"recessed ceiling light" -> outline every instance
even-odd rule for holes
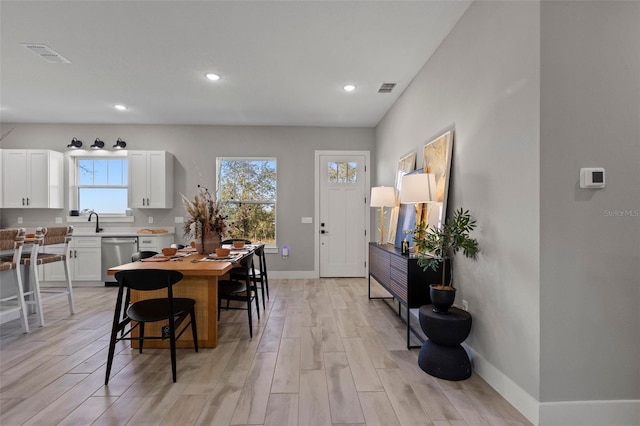
[[[216,81],[221,79],[220,75],[213,73],[208,73],[204,75],[206,78],[212,81]]]
[[[343,88],[346,92],[351,92],[355,91],[356,87],[355,85],[351,84],[346,84],[348,85],[344,85]]]
[[[120,111],[124,111],[128,109],[125,105],[117,104],[113,106],[115,107],[114,108]]]

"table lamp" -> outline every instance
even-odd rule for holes
[[[422,223],[421,212],[421,203],[437,202],[435,192],[436,190],[435,175],[426,173],[416,173],[414,174],[407,174],[402,177],[400,195],[400,203],[405,204],[414,204],[416,212],[416,228]],[[417,244],[413,249],[417,252]]]
[[[395,191],[393,187],[385,187],[383,186],[379,187],[371,187],[371,200],[370,207],[380,207],[380,225],[379,229],[380,233],[380,237],[379,244],[384,244],[384,207],[395,207]]]

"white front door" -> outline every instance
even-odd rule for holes
[[[319,277],[358,277],[365,276],[365,248],[368,238],[366,234],[366,229],[368,209],[366,190],[368,183],[365,169],[367,158],[366,154],[337,154],[318,155],[319,203],[319,215],[318,219],[319,239]]]

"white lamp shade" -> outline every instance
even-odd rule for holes
[[[415,174],[407,174],[402,177],[400,196],[400,202],[404,204],[436,202],[436,197],[435,193],[436,187],[434,174],[420,173]]]
[[[390,207],[395,206],[395,191],[393,187],[386,187],[383,186],[379,187],[371,187],[371,200],[370,207]]]

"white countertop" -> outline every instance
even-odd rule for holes
[[[89,236],[112,237],[119,236],[123,237],[128,236],[143,236],[147,237],[152,236],[175,235],[175,227],[103,227],[103,232],[95,233],[95,223],[93,227],[82,227],[74,226],[73,236],[81,237],[82,236]],[[163,229],[168,231],[167,233],[153,234],[139,234],[138,231],[144,229]]]

